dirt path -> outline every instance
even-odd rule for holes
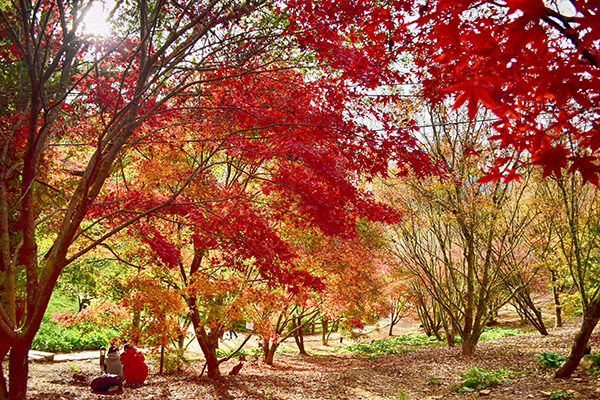
[[[567,328],[554,330],[546,338],[534,333],[481,342],[474,357],[458,357],[458,349],[439,346],[408,348],[404,354],[389,354],[370,359],[360,355],[332,352],[331,348],[339,345],[339,339],[332,338],[328,347],[321,346],[319,335],[309,337],[306,344],[312,355],[302,356],[292,353],[276,355],[275,365],[270,367],[255,359],[249,360],[237,376],[225,376],[218,382],[199,377],[203,364],[202,360],[189,362],[181,372],[159,376],[156,361],[149,356],[151,373],[145,386],[138,388],[126,388],[120,399],[150,400],[155,399],[205,399],[210,400],[249,399],[293,400],[297,399],[392,400],[406,399],[419,400],[484,398],[510,400],[549,399],[550,393],[563,393],[579,400],[600,399],[600,381],[579,369],[570,379],[554,380],[551,376],[552,372],[536,363],[534,354],[548,349],[566,355],[577,326],[571,324]],[[80,360],[61,363],[31,363],[30,398],[35,400],[56,399],[69,400],[106,399],[106,396],[92,394],[88,386],[91,379],[99,374],[98,360]],[[476,366],[489,369],[510,369],[511,383],[503,383],[482,391],[471,393],[455,393],[453,387],[461,383],[460,374]],[[416,329],[415,324],[406,324],[394,330],[398,335]],[[384,337],[388,329],[370,332],[368,340]],[[221,371],[226,375],[237,362],[231,361],[221,365]],[[594,334],[591,345],[596,349],[600,346],[600,335]],[[223,347],[232,345],[225,340]],[[284,346],[292,347],[293,340]]]

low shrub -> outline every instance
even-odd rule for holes
[[[255,347],[247,349],[242,349],[236,353],[236,356],[244,355],[250,357],[258,357],[263,356],[264,352],[262,347]],[[276,351],[276,354],[293,353],[297,351],[293,348],[285,346],[279,346]],[[230,349],[226,350],[216,349],[216,354],[219,358],[227,356],[231,354],[236,349]]]
[[[566,399],[574,397],[575,396],[571,393],[565,392],[564,391],[559,389],[560,390],[553,390],[550,394],[549,399],[556,399],[554,400]]]
[[[536,353],[535,356],[537,359],[538,363],[542,364],[549,368],[555,369],[560,367],[565,360],[565,356],[559,356],[556,352],[548,350],[543,351],[545,352],[540,353]]]
[[[479,367],[475,367],[460,375],[461,379],[463,379],[463,385],[454,388],[456,392],[472,392],[476,389],[483,389],[501,383],[509,383],[512,381],[507,377],[513,373],[512,371],[503,369],[497,370],[488,370]]]
[[[588,370],[591,376],[596,376],[600,375],[600,351],[596,351],[595,353],[589,354],[585,356],[584,357],[590,360],[592,364]]]
[[[81,327],[64,327],[57,323],[45,319],[41,325],[32,343],[32,349],[37,350],[55,352],[68,352],[78,350],[91,350],[109,346],[110,340],[119,335],[119,330],[115,328],[105,328],[99,329],[89,325]]]
[[[524,333],[521,329],[517,329],[506,327],[495,326],[493,327],[486,327],[481,335],[479,340],[481,341],[497,339],[505,337],[517,336]]]
[[[172,373],[180,371],[182,369],[185,362],[186,361],[184,349],[174,348],[166,348],[164,353],[163,362],[163,373]],[[160,365],[161,353],[160,355],[160,350],[150,353],[151,359],[158,365]]]
[[[354,344],[334,349],[337,352],[343,352],[363,354],[369,358],[374,358],[383,354],[399,354],[408,352],[410,350],[402,346],[417,346],[438,343],[437,339],[434,337],[429,337],[424,334],[411,334],[382,340],[376,340],[367,344]]]

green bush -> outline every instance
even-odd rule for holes
[[[236,356],[244,355],[249,357],[262,356],[264,352],[262,347],[254,347],[247,349],[242,349],[236,353]],[[275,354],[293,353],[297,351],[293,348],[285,346],[279,346],[276,351]],[[217,348],[216,350],[216,354],[219,358],[227,356],[231,354],[235,349],[222,350]]]
[[[368,344],[354,344],[334,349],[337,352],[345,352],[363,354],[370,358],[374,358],[383,354],[399,354],[408,352],[410,350],[399,346],[415,346],[431,344],[439,342],[435,337],[429,337],[424,334],[410,334],[382,340],[376,340]]]
[[[592,376],[596,376],[600,375],[600,351],[596,351],[596,352],[585,356],[586,358],[590,360],[592,364],[588,370],[589,372]]]
[[[389,342],[393,345],[397,346],[402,345],[416,346],[434,344],[439,342],[435,336],[428,336],[425,334],[409,334],[387,339],[384,340]]]
[[[32,343],[32,349],[53,352],[68,352],[76,350],[87,350],[98,349],[103,346],[108,347],[111,339],[119,335],[119,330],[115,328],[107,328],[99,329],[95,328],[91,325],[87,325],[82,327],[64,327],[54,322],[49,321],[45,318]]]
[[[564,361],[566,356],[559,356],[556,352],[548,350],[543,351],[545,352],[540,353],[536,353],[535,356],[537,359],[538,363],[545,365],[546,367],[554,369],[559,368]]]
[[[481,341],[498,339],[504,337],[508,337],[523,334],[523,332],[521,329],[517,329],[506,327],[494,326],[496,327],[485,327],[478,340]],[[461,336],[455,336],[454,342],[458,344],[462,342]]]
[[[550,395],[549,398],[558,400],[561,399],[566,399],[574,397],[573,394],[565,392],[559,389],[560,390],[553,390]]]
[[[163,373],[171,373],[176,372],[181,370],[186,360],[185,355],[185,350],[177,348],[171,348],[169,347],[165,349],[163,361]],[[150,353],[150,358],[158,365],[160,365],[161,354],[160,350]]]
[[[520,329],[515,329],[508,327],[504,327],[496,326],[494,327],[486,327],[481,335],[479,340],[481,341],[497,339],[504,337],[508,337],[520,335],[524,332]]]
[[[460,375],[463,380],[463,384],[455,388],[455,391],[460,392],[471,392],[477,389],[481,389],[501,383],[510,383],[511,381],[508,376],[514,373],[509,370],[499,369],[501,370],[488,370],[478,367],[474,367],[467,372]]]

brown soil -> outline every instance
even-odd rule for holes
[[[145,386],[137,387],[126,387],[122,394],[114,396],[119,399],[363,399],[470,399],[483,397],[493,399],[549,399],[551,392],[561,390],[577,399],[600,399],[600,380],[579,369],[568,379],[552,380],[552,371],[536,363],[535,354],[547,349],[566,355],[576,329],[575,325],[571,324],[565,328],[552,330],[549,336],[543,337],[534,332],[512,337],[481,342],[474,357],[459,357],[459,348],[436,347],[413,348],[408,353],[383,355],[370,360],[360,355],[327,351],[314,336],[307,344],[312,353],[308,357],[295,354],[278,354],[272,368],[257,360],[248,360],[238,376],[224,376],[220,381],[211,381],[199,375],[204,364],[201,360],[189,362],[181,372],[160,376],[156,365],[150,364],[151,373]],[[30,368],[29,399],[105,399],[110,396],[92,394],[88,383],[100,372],[97,359],[64,363],[31,363]],[[453,388],[461,383],[460,374],[476,366],[489,369],[510,369],[512,383],[503,383],[487,389],[491,392],[455,393]],[[229,362],[222,365],[221,370],[225,375],[237,362]],[[394,331],[398,334],[417,328],[406,324]],[[595,334],[590,343],[595,350],[600,344],[600,335]],[[373,332],[366,340],[385,336],[384,332]]]

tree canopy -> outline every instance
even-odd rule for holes
[[[579,173],[582,182],[598,185],[599,41],[598,4],[592,0],[550,1],[482,1],[460,0],[415,1],[204,0],[199,2],[172,0],[116,2],[110,12],[113,29],[108,36],[92,36],[83,29],[86,16],[96,0],[3,2],[0,6],[0,110],[4,123],[0,129],[0,361],[9,354],[10,386],[2,369],[0,376],[0,398],[25,399],[27,380],[27,354],[56,283],[65,268],[102,247],[125,263],[136,264],[113,245],[116,238],[140,243],[135,259],[180,271],[183,281],[202,266],[226,266],[294,294],[304,288],[323,289],[324,278],[303,264],[302,248],[286,235],[305,228],[329,246],[337,240],[360,241],[359,223],[396,223],[400,212],[378,201],[370,188],[375,177],[386,178],[392,165],[402,174],[445,176],[444,167],[419,146],[416,115],[398,121],[391,110],[407,92],[398,88],[410,87],[434,106],[450,101],[454,110],[466,109],[466,119],[476,119],[481,108],[489,109],[492,132],[483,139],[495,143],[479,183],[519,179],[522,165],[540,165],[544,177]],[[361,255],[349,256],[338,262],[351,266]]]

